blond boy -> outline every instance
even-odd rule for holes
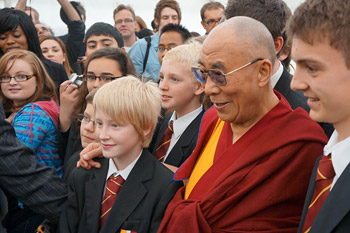
[[[154,145],[151,149],[153,155],[161,161],[176,167],[180,166],[188,157],[192,152],[196,144],[200,121],[204,111],[202,104],[204,90],[201,84],[196,79],[191,71],[191,67],[197,65],[200,57],[200,52],[201,46],[197,43],[187,44],[178,46],[169,51],[164,57],[160,73],[160,80],[159,87],[161,91],[162,103],[162,107],[169,110],[174,110],[174,112],[165,117],[161,124],[158,132],[154,137]],[[168,144],[164,143],[170,129],[171,135],[167,137]]]
[[[181,184],[171,181],[173,174],[147,151],[142,148],[147,147],[152,137],[160,110],[160,94],[158,88],[151,82],[145,83],[134,77],[128,76],[114,81],[105,85],[99,89],[94,98],[96,134],[101,146],[104,158],[100,159],[101,169],[93,169],[89,171],[84,169],[78,169],[73,171],[69,192],[68,206],[63,211],[60,222],[60,232],[124,232],[128,231],[135,232],[157,232],[160,223],[168,203]]]

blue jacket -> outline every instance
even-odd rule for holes
[[[148,58],[147,63],[144,74],[144,77],[148,78],[153,79],[158,82],[159,78],[160,64],[158,58],[158,52],[159,36],[158,32],[152,36],[151,37],[151,45]],[[135,67],[137,73],[140,77],[142,74],[144,61],[147,47],[147,43],[145,39],[143,38],[144,39],[137,40],[131,48],[128,53]]]

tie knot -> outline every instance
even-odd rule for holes
[[[331,155],[327,156],[323,156],[320,161],[319,163],[317,179],[315,180],[318,180],[323,179],[323,180],[327,179],[331,179],[335,176],[335,172],[332,164],[332,160]]]

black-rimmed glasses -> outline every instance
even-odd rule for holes
[[[227,84],[226,77],[224,76],[229,75],[246,67],[255,63],[261,60],[264,60],[261,58],[257,58],[246,64],[227,73],[223,73],[221,70],[215,69],[209,69],[206,71],[199,67],[191,67],[192,70],[197,80],[202,83],[206,83],[207,79],[207,76],[209,76],[215,84],[216,84],[220,86],[224,86]]]
[[[78,114],[78,119],[81,123],[86,125],[90,123],[91,121],[94,127],[95,125],[95,121],[91,120],[89,117],[83,114]]]
[[[100,81],[109,82],[119,78],[120,78],[122,77],[117,77],[103,76],[87,75],[84,76],[86,81],[91,82],[96,81],[94,80],[99,79]]]
[[[174,46],[164,47],[162,46],[157,48],[156,51],[165,52],[165,50],[169,51],[177,46],[175,44]]]
[[[207,21],[202,20],[204,21],[203,22],[210,26],[212,26],[216,24],[219,24],[221,22],[222,18],[221,18],[217,20],[211,19]]]
[[[35,76],[34,74],[29,75],[25,75],[21,74],[20,75],[10,76],[8,75],[0,76],[0,83],[7,83],[11,82],[11,79],[13,79],[17,82],[23,82],[28,80]]]

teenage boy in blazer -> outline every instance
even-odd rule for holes
[[[296,71],[291,83],[292,90],[304,91],[304,95],[308,98],[307,102],[310,108],[310,116],[314,121],[333,123],[335,130],[324,149],[324,153],[316,162],[310,181],[298,232],[321,233],[329,233],[350,232],[350,165],[350,93],[349,89],[350,85],[350,29],[349,25],[350,17],[350,2],[346,0],[335,0],[331,1],[319,0],[307,0],[297,8],[292,17],[287,30],[288,38],[293,38],[292,45],[292,57],[296,64]]]
[[[176,47],[171,50],[164,56],[160,73],[160,81],[159,85],[162,95],[162,108],[175,111],[167,115],[161,124],[158,132],[154,137],[154,147],[150,149],[155,156],[161,161],[172,166],[178,167],[187,159],[194,149],[196,145],[200,122],[204,111],[202,104],[204,90],[201,84],[196,79],[191,71],[191,67],[197,65],[200,57],[200,52],[201,46],[197,42],[181,45]],[[173,130],[168,148],[167,148],[160,157],[158,151],[162,146],[163,138],[171,121],[173,125]]]
[[[160,94],[156,84],[150,82],[145,83],[134,77],[123,77],[105,85],[99,89],[94,98],[96,136],[98,136],[104,158],[98,159],[101,164],[100,170],[94,168],[90,171],[83,169],[74,169],[69,186],[69,199],[61,216],[59,230],[61,232],[99,232],[104,233],[113,232],[157,232],[159,226],[168,203],[182,183],[172,181],[173,173],[143,148],[147,147],[152,137],[160,110]],[[110,183],[117,184],[119,191],[111,188]],[[113,198],[116,198],[107,208],[105,204]],[[116,181],[110,182],[110,179],[116,179]]]

